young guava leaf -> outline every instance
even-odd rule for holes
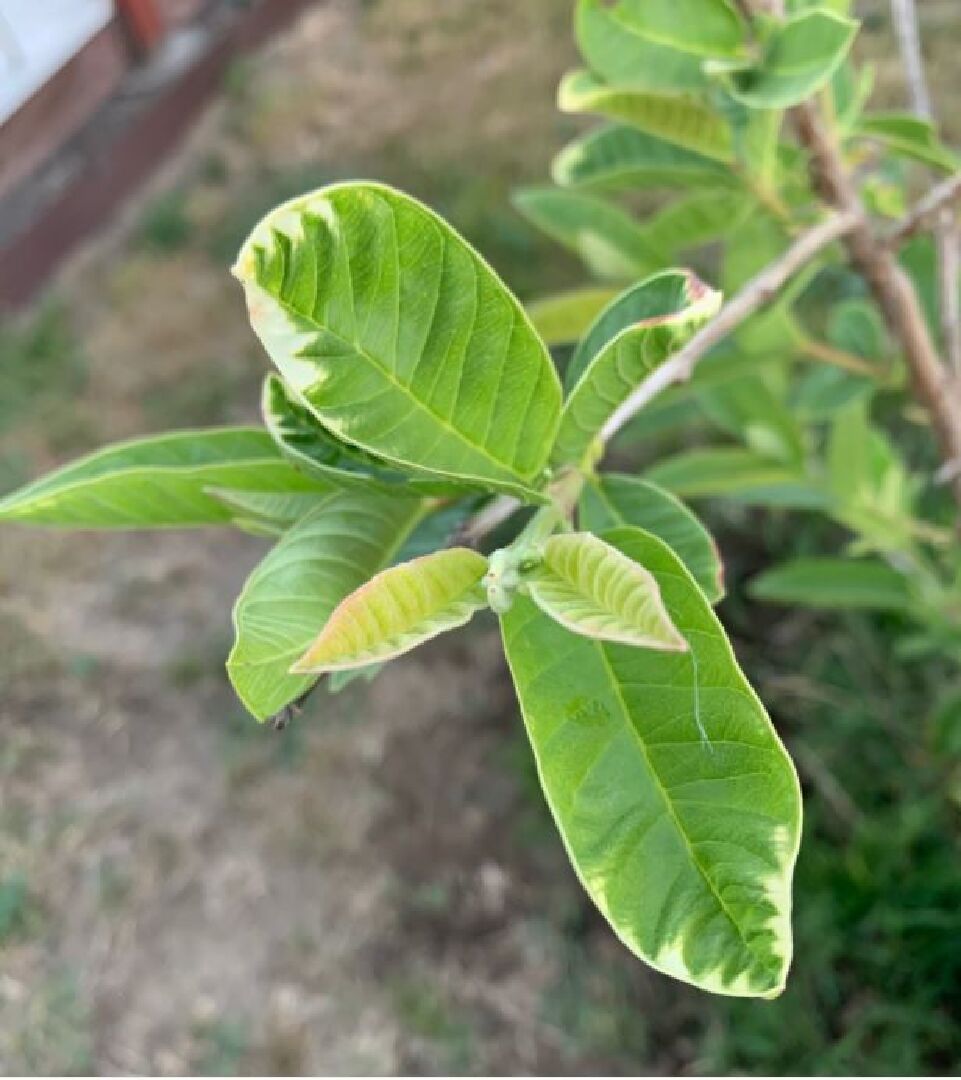
[[[262,720],[270,717],[309,688],[316,677],[289,674],[290,665],[299,658],[338,605],[348,595],[391,562],[425,512],[421,501],[350,490],[334,492],[286,533],[250,575],[234,607],[235,642],[227,663],[228,675],[240,699],[254,716]]]
[[[738,182],[732,171],[722,163],[623,124],[610,124],[594,130],[568,144],[555,158],[552,164],[552,178],[561,186],[623,191],[638,188],[666,188],[672,190],[688,187],[706,187],[711,188],[736,186]]]
[[[531,597],[543,611],[569,630],[589,637],[651,649],[685,651],[688,645],[671,621],[661,599],[657,583],[649,571],[591,533],[569,533],[551,537],[543,548],[543,561],[527,580]]]
[[[626,123],[641,131],[715,160],[728,163],[733,162],[733,144],[731,130],[726,121],[706,104],[694,97],[652,92],[603,83],[588,71],[579,70],[567,74],[562,81],[558,93],[558,106],[561,111],[573,113],[592,113]]]
[[[393,659],[432,638],[466,623],[476,611],[487,605],[480,583],[487,569],[487,559],[468,548],[448,548],[384,570],[343,600],[334,611],[318,636],[290,669],[293,674],[320,674],[363,667],[372,663]]]
[[[545,794],[569,856],[585,888],[626,946],[656,969],[710,991],[730,995],[772,997],[782,991],[791,957],[791,881],[800,838],[801,802],[796,773],[759,700],[738,667],[726,637],[711,608],[677,556],[659,539],[636,528],[619,528],[601,537],[653,573],[670,617],[692,648],[687,654],[640,649],[572,634],[522,596],[502,618],[504,645]]]
[[[256,428],[223,428],[180,432],[114,444],[56,470],[0,500],[0,519],[42,525],[98,529],[141,529],[229,524],[236,515],[224,502],[210,494],[211,488],[250,492],[316,495],[329,491],[329,485],[302,475],[281,457],[267,433]]]
[[[766,109],[787,109],[808,98],[827,83],[844,60],[853,42],[858,26],[856,21],[822,8],[798,13],[772,29],[764,47],[764,55],[760,64],[732,74],[729,90],[736,99],[753,108]]]
[[[576,13],[575,32],[580,51],[591,68],[608,82],[649,89],[672,91],[701,89],[708,84],[702,69],[704,60],[713,57],[735,57],[744,55],[744,27],[727,0],[614,0],[580,0]]]
[[[680,253],[715,241],[737,230],[754,205],[751,199],[738,192],[708,190],[695,192],[668,205],[647,221],[643,229],[644,240],[650,248],[663,253],[662,264],[670,263]]]
[[[640,381],[682,346],[720,308],[721,296],[687,271],[667,270],[627,290],[602,313],[575,354],[566,377],[570,390],[563,411],[552,458],[556,464],[579,463],[614,410],[624,402]]]
[[[643,230],[628,212],[598,196],[551,187],[533,187],[517,190],[512,198],[517,209],[546,234],[578,255],[594,276],[622,282],[636,278],[650,272],[659,262],[658,253],[646,245]]]
[[[498,489],[535,501],[559,414],[560,388],[550,357],[518,302],[479,255],[440,218],[417,201],[384,185],[348,182],[324,188],[283,204],[259,223],[240,251],[234,272],[244,285],[252,326],[297,398],[338,438],[404,470]]]
[[[619,294],[612,288],[587,286],[538,298],[527,305],[527,310],[533,324],[543,339],[550,347],[575,342],[583,335],[599,314]]]
[[[579,518],[581,526],[595,533],[621,525],[637,526],[659,537],[677,554],[712,605],[724,597],[723,568],[716,544],[699,519],[671,493],[649,482],[627,475],[603,474],[588,479],[583,489],[579,506]]]

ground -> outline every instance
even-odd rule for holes
[[[928,768],[914,742],[913,683],[870,638],[830,634],[808,616],[764,623],[735,600],[724,612],[802,762],[811,819],[828,839],[801,859],[800,964],[790,1011],[726,1011],[633,962],[582,896],[543,808],[492,622],[484,618],[334,698],[322,692],[282,736],[255,724],[232,697],[222,666],[230,641],[230,606],[264,542],[223,531],[96,536],[8,529],[0,533],[0,1065],[4,1073],[675,1073],[805,1064],[809,1045],[821,1071],[848,1071],[884,1040],[880,1024],[897,1025],[898,1047],[885,1059],[910,1072],[911,1022],[878,998],[886,981],[907,1001],[881,929],[864,920],[922,859],[882,859],[871,845],[893,831],[879,811],[876,828],[836,777],[853,762],[893,780],[878,798],[897,808],[904,777]],[[572,60],[568,4],[552,0],[332,0],[315,4],[290,31],[232,70],[222,97],[150,190],[59,276],[46,300],[0,335],[6,385],[0,413],[0,491],[104,441],[169,427],[253,421],[264,361],[227,268],[247,229],[277,200],[333,178],[359,174],[402,184],[449,214],[523,293],[576,279],[576,268],[525,229],[506,202],[511,185],[545,176],[550,155],[576,127],[554,111],[555,83]],[[928,987],[953,966],[942,937],[917,939],[897,924]],[[761,556],[759,526],[733,518],[729,580]],[[877,970],[824,984],[831,965],[856,970],[844,948],[867,933]],[[959,911],[956,883],[925,870],[925,911]],[[820,749],[800,728],[798,701],[813,702],[807,721],[849,739]],[[945,837],[915,815],[912,838],[941,851]],[[850,882],[846,915],[826,892],[825,880]],[[937,1001],[923,1011],[923,1024],[948,1024]],[[941,1044],[923,1028],[919,1061]],[[820,973],[804,969],[806,954],[819,957]]]

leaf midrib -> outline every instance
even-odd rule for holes
[[[610,680],[612,689],[622,713],[623,720],[637,742],[638,748],[653,779],[671,820],[683,842],[694,865],[748,953],[766,969],[771,967],[770,960],[760,955],[748,941],[738,922],[731,913],[712,879],[696,854],[685,830],[675,812],[674,805],[652,762],[643,739],[630,717],[630,712],[621,690],[620,685],[603,645],[595,641],[595,646]]]
[[[384,366],[358,342],[347,338],[294,308],[278,295],[268,294],[287,312],[312,327],[318,333],[328,333],[351,348],[379,372],[385,379],[410,400],[417,409],[423,411],[464,445],[480,454],[499,469],[509,472],[515,479],[525,486],[532,484],[539,471],[535,469],[529,474],[521,473],[514,464],[500,461],[483,445],[474,443],[461,432],[446,418],[416,397],[411,389],[400,382],[392,371]],[[473,477],[472,479],[482,480],[485,478]],[[370,453],[377,452],[371,448]]]

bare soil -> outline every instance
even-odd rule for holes
[[[4,530],[0,542],[0,1065],[3,1073],[279,1073],[584,1072],[657,1068],[632,1020],[645,980],[623,991],[621,949],[585,906],[539,801],[492,623],[481,622],[457,639],[436,644],[336,698],[322,694],[283,737],[255,725],[232,698],[222,667],[230,639],[229,606],[265,546],[254,539],[218,532],[100,535]],[[42,358],[42,393],[31,393],[0,430],[0,457],[11,482],[106,441],[160,428],[252,420],[264,363],[226,270],[229,246],[284,187],[354,171],[400,181],[453,206],[467,224],[483,231],[488,207],[513,182],[540,175],[570,125],[555,116],[553,88],[569,57],[567,6],[551,1],[457,0],[364,4],[317,3],[291,31],[233,71],[221,100],[147,195],[63,273],[52,294],[13,336],[53,319],[65,339]],[[528,242],[508,211],[498,210],[508,230],[507,253]],[[174,232],[153,209],[159,198],[173,208]]]

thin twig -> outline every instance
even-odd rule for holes
[[[908,211],[906,215],[890,230],[885,239],[888,247],[896,248],[930,224],[942,209],[961,199],[961,172],[941,182],[934,187]]]
[[[829,245],[858,227],[864,219],[861,211],[849,211],[832,215],[797,238],[788,250],[753,279],[698,333],[674,356],[652,372],[612,414],[600,432],[601,441],[607,442],[658,394],[672,385],[689,379],[695,367],[708,352],[738,329],[743,322],[771,301],[795,274]]]
[[[961,375],[961,306],[959,302],[959,237],[954,215],[947,206],[937,213],[935,229],[938,271],[941,328],[944,347],[949,365],[955,373]],[[891,0],[892,17],[902,59],[906,73],[912,110],[920,118],[933,123],[934,112],[926,78],[920,40],[920,30],[915,0]]]
[[[476,547],[485,536],[511,517],[522,505],[519,499],[511,496],[501,495],[489,502],[476,514],[467,520],[461,528],[454,533],[449,546],[459,546]]]
[[[929,121],[933,119],[933,111],[921,52],[919,27],[914,0],[891,0],[891,9],[893,25],[905,71],[913,112],[919,117]]]

